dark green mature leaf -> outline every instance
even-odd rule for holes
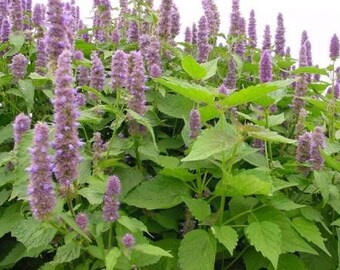
[[[141,252],[145,254],[157,256],[173,257],[170,253],[156,246],[155,246],[148,244],[141,244],[134,246],[134,250],[140,251]]]
[[[292,254],[281,254],[279,260],[277,270],[293,270],[291,269],[298,270],[306,270],[306,268],[304,264],[301,259],[297,256]],[[271,265],[269,268],[269,270],[273,270],[274,269]]]
[[[271,265],[268,259],[264,257],[261,253],[256,251],[255,248],[251,247],[249,248],[248,248],[243,257],[244,262],[246,266],[246,270],[253,270],[266,269]]]
[[[191,110],[192,110],[194,104],[192,100],[181,95],[176,95],[168,94],[164,97],[159,96],[158,99],[157,107],[161,112],[173,117],[178,118],[188,118]]]
[[[187,206],[189,210],[192,214],[198,221],[202,221],[210,215],[211,213],[210,205],[205,201],[201,199],[187,198],[183,198],[183,200]]]
[[[247,103],[255,100],[279,89],[284,88],[290,85],[295,80],[286,80],[284,81],[277,81],[272,83],[260,84],[243,89],[239,91],[235,92],[229,96],[226,97],[222,102],[222,104],[230,107],[239,105]]]
[[[139,208],[145,208],[149,210],[158,209],[163,209],[170,208],[179,204],[182,202],[182,197],[188,194],[188,188],[182,181],[175,178],[160,176],[158,176],[153,179],[143,183],[139,186],[133,190],[126,196],[124,200],[127,204],[135,206]]]
[[[13,227],[19,223],[23,218],[20,212],[21,206],[22,208],[21,203],[14,203],[9,206],[3,211],[1,216],[0,217],[0,238],[7,233],[11,231],[12,227]]]
[[[183,68],[189,76],[190,75],[193,79],[198,80],[200,80],[204,78],[207,74],[207,70],[197,62],[195,58],[194,59],[191,55],[187,55],[182,59],[181,63]]]
[[[232,149],[239,141],[239,137],[235,133],[230,130],[223,130],[217,127],[214,127],[209,129],[204,130],[194,143],[192,149],[190,153],[187,157],[183,158],[182,161],[194,161],[207,159],[215,154],[228,150]]]
[[[231,227],[229,226],[225,226],[217,227],[219,226],[215,226],[211,228],[212,231],[217,240],[226,247],[230,254],[232,255],[235,248],[236,248],[238,240],[238,236],[237,232]]]
[[[31,80],[19,80],[19,87],[23,97],[25,100],[27,108],[28,113],[30,113],[33,107],[34,101],[34,93],[35,89]]]
[[[206,231],[202,230],[195,230],[186,234],[181,242],[178,255],[179,257],[179,262],[181,269],[190,270],[210,270],[214,269],[215,258],[216,250],[216,243],[215,239],[210,236]]]
[[[326,163],[332,168],[338,171],[340,171],[340,162],[336,159],[332,157],[331,156],[326,154],[323,150],[321,150],[321,154],[323,158],[324,158]]]
[[[258,222],[253,222],[246,228],[245,233],[250,243],[254,246],[256,250],[260,252],[271,261],[271,262],[276,270],[277,268],[279,256],[282,252],[282,235],[280,227],[272,222],[265,221],[260,223]]]
[[[170,89],[175,92],[180,94],[194,101],[199,102],[212,103],[214,100],[214,95],[206,88],[205,87],[182,80],[171,77],[164,77],[162,78],[157,78],[159,79],[154,78],[153,80]]]
[[[79,258],[81,250],[81,249],[79,245],[73,242],[71,242],[67,244],[58,248],[57,251],[57,252],[53,260],[54,265],[55,264],[59,264],[67,262],[70,262],[78,258]]]
[[[292,220],[292,224],[295,229],[300,233],[300,235],[316,245],[321,249],[327,254],[331,256],[324,243],[324,241],[318,228],[313,222],[309,221],[302,217],[297,217]]]
[[[13,139],[13,128],[12,123],[6,126],[2,127],[0,127],[0,144],[1,144],[7,140],[11,139],[12,137]]]

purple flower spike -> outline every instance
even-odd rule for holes
[[[15,119],[14,124],[13,122],[14,140],[15,145],[17,145],[19,144],[21,140],[23,135],[30,129],[31,121],[31,119],[23,113],[20,113]]]
[[[127,87],[128,83],[128,55],[124,52],[120,50],[117,50],[114,54],[112,58],[112,62],[111,69],[112,71],[111,76],[112,82],[111,87],[114,89],[120,88]]]
[[[277,25],[275,39],[275,53],[281,56],[284,56],[285,52],[285,30],[283,20],[283,15],[280,13],[279,12],[277,19]]]
[[[76,223],[81,230],[85,232],[86,230],[87,232],[87,229],[89,221],[87,215],[83,213],[78,213],[76,216]]]
[[[135,239],[133,235],[128,233],[124,235],[122,239],[122,243],[125,248],[131,249],[135,244]]]
[[[44,220],[48,218],[53,211],[56,205],[56,197],[52,177],[52,165],[51,158],[48,153],[49,143],[49,131],[48,126],[44,123],[35,124],[33,145],[30,152],[31,154],[31,161],[29,171],[28,169],[30,175],[28,189],[27,191],[31,210],[34,217],[38,220]]]
[[[192,30],[192,44],[195,45],[198,43],[198,32],[197,27],[195,23],[193,23]]]
[[[176,5],[173,5],[171,11],[171,34],[173,40],[180,32],[180,14]]]
[[[90,83],[90,71],[87,67],[81,66],[79,66],[77,70],[77,81],[79,86],[83,86],[91,84]]]
[[[9,4],[8,0],[0,0],[0,26],[2,23],[3,19],[7,18],[8,14],[8,2]]]
[[[300,49],[299,56],[299,67],[303,67],[307,66],[308,62],[307,55],[307,50],[305,45],[302,45]]]
[[[47,58],[47,53],[45,40],[43,38],[39,38],[37,41],[37,59],[35,65],[35,72],[43,76],[46,75],[48,59]]]
[[[209,54],[211,49],[208,38],[209,38],[208,34],[207,21],[205,16],[202,16],[199,21],[198,32],[198,61],[201,63],[206,62],[208,59]]]
[[[191,28],[189,27],[187,27],[185,31],[185,42],[187,43],[191,43],[192,41],[192,35]]]
[[[11,28],[9,20],[5,17],[2,21],[1,26],[0,24],[1,28],[0,30],[1,36],[1,42],[5,42],[9,40],[10,30],[11,32],[10,28]]]
[[[138,42],[140,33],[139,32],[138,26],[136,21],[135,20],[131,20],[129,21],[128,34],[128,41],[131,42]],[[134,10],[132,13],[132,15],[136,15],[136,11]]]
[[[218,88],[218,92],[222,94],[227,95],[229,94],[228,88],[223,84]]]
[[[308,88],[307,76],[303,76],[299,78],[295,85],[295,95],[293,99],[293,101],[292,108],[294,113],[298,114],[302,108],[303,108],[305,103],[303,99],[300,97],[304,97],[307,94]]]
[[[159,12],[158,32],[158,35],[163,39],[167,41],[169,41],[172,39],[172,35],[171,31],[172,25],[171,26],[172,20],[172,15],[173,1],[171,0],[162,0],[160,5]]]
[[[111,42],[115,44],[119,44],[120,40],[120,33],[118,28],[116,26],[115,28],[112,32],[111,37]]]
[[[338,83],[336,83],[334,87],[334,97],[335,99],[339,99],[340,95],[340,84]]]
[[[220,25],[220,16],[216,5],[214,1],[215,0],[202,0],[202,4],[205,16],[207,19],[209,30],[209,35],[214,35],[218,33]]]
[[[155,36],[151,36],[149,42],[150,40],[150,43],[148,47],[147,52],[148,69],[151,76],[156,78],[161,76],[162,70],[161,66],[160,53],[160,43],[159,39]]]
[[[315,82],[320,82],[321,76],[320,74],[314,74],[314,77],[313,78]],[[320,66],[316,65],[317,68],[320,68],[318,67]]]
[[[271,34],[270,27],[271,26],[267,25],[266,24],[264,32],[263,41],[262,50],[270,50],[271,46]]]
[[[260,65],[260,80],[263,84],[264,83],[272,81],[272,61],[271,54],[269,50],[264,50],[261,56]]]
[[[116,176],[110,176],[108,180],[106,191],[104,198],[103,214],[104,220],[108,222],[112,222],[116,221],[119,217],[119,212],[118,212],[120,204],[118,197],[120,195],[121,191],[121,184],[120,179]]]
[[[236,63],[232,57],[228,62],[228,73],[226,78],[224,82],[224,83],[228,89],[232,90],[236,89],[236,80],[237,82],[236,73]]]
[[[103,91],[105,83],[105,78],[104,67],[102,62],[98,56],[97,52],[94,52],[91,54],[92,66],[90,74],[90,87],[94,88],[99,91]]]
[[[298,137],[298,146],[296,152],[296,159],[298,163],[302,164],[307,162],[310,160],[311,152],[312,136],[310,133],[306,132],[304,134]],[[303,167],[301,165],[299,169],[305,174],[309,174],[308,173],[310,169],[307,167]]]
[[[339,40],[336,34],[334,34],[331,40],[330,45],[330,57],[333,61],[337,59],[339,57],[340,53],[340,49]]]
[[[295,128],[295,133],[297,137],[303,134],[305,130],[305,121],[308,113],[307,112],[303,107],[299,112],[298,121]]]
[[[71,65],[71,59],[72,55],[69,50],[65,50],[60,56],[58,60],[58,68],[56,72],[56,81],[55,98],[53,102],[54,108],[55,135],[54,140],[54,148],[56,153],[55,160],[55,166],[54,173],[60,185],[61,195],[66,196],[70,193],[72,184],[78,176],[78,172],[77,168],[80,161],[79,149],[81,144],[78,137],[77,113],[76,92],[73,87],[73,77]]]
[[[11,7],[10,11],[12,27],[12,32],[19,32],[23,31],[23,16],[24,8],[21,0],[12,0],[11,3]]]
[[[321,127],[316,127],[313,133],[312,134],[312,140],[311,149],[310,160],[312,167],[313,170],[317,170],[317,171],[322,169],[324,165],[324,160],[321,154],[320,150],[325,148],[325,138]]]
[[[190,135],[189,135],[191,139],[193,139],[197,138],[200,133],[201,129],[201,119],[199,111],[197,109],[193,109],[190,113],[189,121],[190,129]]]
[[[16,54],[12,59],[11,65],[10,66],[12,75],[13,75],[15,82],[16,82],[19,80],[24,78],[27,72],[27,68],[28,62],[27,58],[24,55],[20,54]]]
[[[249,20],[248,30],[249,42],[249,46],[252,48],[256,48],[257,44],[257,40],[256,25],[256,21],[255,14],[254,10],[251,10]]]
[[[240,9],[240,5],[239,0],[232,0],[232,10],[230,20],[230,27],[229,34],[234,36],[238,35],[239,31],[239,27]]]
[[[45,15],[46,9],[44,5],[39,3],[35,5],[33,11],[33,15],[32,20],[35,26],[40,26],[44,24],[45,19]]]

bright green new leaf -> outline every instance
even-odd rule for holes
[[[257,251],[261,252],[263,256],[269,259],[273,265],[276,270],[277,268],[279,256],[283,250],[281,249],[282,243],[282,235],[281,230],[279,226],[271,222],[264,221],[260,223],[256,222],[251,223],[246,229],[245,233],[252,246],[254,246]]]
[[[154,78],[153,80],[170,89],[175,92],[180,94],[194,101],[208,103],[208,104],[213,103],[214,99],[215,99],[213,94],[206,88],[197,84],[189,83],[186,81],[178,79],[171,77],[164,77],[162,78]]]
[[[230,254],[232,255],[235,248],[236,248],[238,240],[238,235],[236,231],[232,228],[229,226],[225,226],[217,227],[219,226],[215,226],[211,228],[212,231],[217,240],[226,247]]]
[[[262,131],[248,132],[249,136],[266,141],[279,143],[283,143],[292,144],[296,143],[296,140],[291,140],[293,139],[286,138],[280,135],[276,132],[268,130],[264,130]]]
[[[67,244],[62,246],[57,249],[57,252],[53,260],[54,265],[55,264],[59,264],[67,262],[70,262],[78,258],[79,258],[81,250],[80,246],[77,244],[73,242],[71,242]]]
[[[192,214],[198,221],[202,221],[210,215],[211,213],[210,205],[205,201],[201,199],[187,198],[183,198],[183,200],[187,206],[189,210]]]
[[[24,45],[25,41],[25,34],[23,33],[11,33],[9,36],[9,43],[12,45],[14,45],[16,50],[19,51],[20,51],[21,47]]]
[[[214,269],[215,258],[216,250],[216,243],[215,239],[210,236],[206,231],[198,229],[199,230],[194,230],[186,234],[180,245],[178,254],[179,258],[179,262],[181,269],[190,270],[210,270]]]
[[[206,75],[203,79],[203,80],[207,80],[215,75],[217,71],[217,63],[218,65],[219,57],[208,62],[202,63],[201,66],[205,67],[206,71],[207,69],[207,73]]]
[[[147,227],[140,221],[134,218],[131,218],[127,216],[122,216],[116,221],[120,224],[125,227],[130,231],[133,233],[142,232],[148,232]]]
[[[160,95],[158,97],[157,107],[161,112],[173,117],[178,118],[189,118],[190,111],[192,110],[194,104],[192,100],[181,95],[166,94],[165,98]]]
[[[189,76],[190,75],[193,79],[197,80],[201,80],[207,75],[207,71],[205,67],[201,66],[196,60],[195,57],[194,59],[191,55],[187,55],[182,59],[181,63],[183,68]]]
[[[328,72],[324,68],[320,68],[309,66],[307,67],[300,67],[295,70],[294,70],[290,73],[295,74],[307,74],[305,73],[312,74],[316,74],[328,76]]]
[[[276,208],[280,210],[289,211],[305,207],[305,205],[296,204],[296,203],[291,200],[282,193],[278,193],[273,196],[271,200],[271,204]]]
[[[302,217],[297,217],[292,220],[292,224],[294,228],[298,231],[300,235],[309,241],[315,244],[316,245],[326,253],[330,256],[331,256],[324,243],[324,241],[318,228],[313,222],[309,221]]]
[[[134,246],[134,250],[140,251],[141,252],[145,254],[157,256],[173,257],[170,253],[156,246],[155,246],[148,244],[140,244]]]

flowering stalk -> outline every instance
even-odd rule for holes
[[[18,32],[22,32],[24,28],[23,23],[23,16],[24,8],[21,0],[13,0],[11,1],[10,16],[11,14],[12,31],[13,33]]]
[[[279,12],[277,19],[277,25],[275,39],[275,52],[277,55],[284,56],[285,52],[285,30],[283,20],[283,15],[280,13]]]
[[[112,57],[111,72],[111,77],[112,81],[111,82],[111,86],[113,90],[117,90],[119,88],[127,87],[128,85],[128,54],[121,50],[117,50]]]
[[[262,50],[270,50],[271,46],[271,34],[270,27],[271,26],[267,25],[265,27],[263,39]]]
[[[13,125],[14,141],[16,147],[20,142],[22,138],[23,135],[30,129],[31,121],[30,117],[27,116],[23,113],[19,113],[21,114],[17,115],[14,121]]]
[[[102,62],[98,56],[97,52],[94,51],[91,55],[92,65],[92,67],[90,73],[90,87],[91,87],[99,91],[103,91],[105,83],[105,78],[104,67]]]
[[[201,129],[201,119],[199,111],[197,109],[193,109],[192,111],[191,109],[189,120],[190,131],[190,135],[189,135],[191,139],[193,139],[197,138],[200,133]]]
[[[12,59],[11,65],[10,66],[12,75],[13,75],[15,83],[16,82],[17,82],[21,79],[22,79],[26,76],[27,70],[28,61],[26,57],[25,56],[21,54],[16,54]]]
[[[208,58],[211,48],[210,44],[209,46],[208,34],[207,21],[205,16],[202,16],[199,21],[198,30],[198,37],[197,41],[198,49],[198,56],[197,58],[200,63],[205,62],[209,59]]]

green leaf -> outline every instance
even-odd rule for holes
[[[188,118],[191,110],[192,110],[194,102],[189,99],[183,96],[179,95],[168,94],[164,97],[159,96],[158,99],[157,107],[161,112],[166,114],[172,117],[179,118]]]
[[[233,93],[222,100],[222,104],[231,107],[247,103],[255,100],[281,88],[284,88],[290,85],[295,81],[293,80],[286,80],[284,81],[279,81],[271,83],[261,84],[259,84],[255,86],[251,86],[249,87]]]
[[[327,73],[326,69],[314,67],[300,67],[295,70],[291,71],[291,74],[307,74],[305,73],[312,74],[316,74],[328,76],[328,71]]]
[[[226,247],[230,254],[232,255],[235,248],[236,248],[238,240],[238,235],[236,231],[232,228],[228,226],[224,226],[218,227],[219,226],[215,226],[211,228],[212,231],[217,240]]]
[[[165,77],[161,78],[154,78],[153,80],[170,89],[175,92],[184,96],[194,101],[198,102],[213,103],[214,99],[215,99],[213,94],[206,88],[205,87],[182,80],[171,77]]]
[[[80,257],[80,255],[81,249],[79,245],[73,242],[71,242],[67,244],[58,248],[57,251],[57,252],[53,260],[54,265],[55,264],[59,264],[67,262],[70,262]]]
[[[140,221],[134,218],[131,218],[127,216],[122,216],[116,221],[120,224],[125,227],[130,231],[133,233],[142,232],[148,232],[147,227]]]
[[[157,256],[173,257],[170,253],[156,246],[155,246],[148,244],[139,244],[134,246],[134,250],[140,251],[141,252],[145,254]]]
[[[316,245],[320,248],[327,254],[331,256],[324,243],[324,241],[318,228],[313,222],[309,221],[302,217],[297,217],[292,220],[292,224],[294,228],[298,231],[300,235]]]
[[[104,260],[105,256],[105,250],[100,248],[100,247],[93,245],[89,245],[91,246],[88,246],[86,250],[94,257],[100,259],[100,260]]]
[[[10,196],[11,192],[12,191],[4,189],[0,191],[0,206],[1,206],[7,201]]]
[[[25,100],[27,108],[28,113],[30,113],[33,107],[34,101],[34,93],[35,89],[33,85],[31,80],[19,80],[19,87],[23,97]]]
[[[207,70],[202,66],[190,55],[187,55],[182,59],[181,63],[183,68],[189,76],[190,75],[193,79],[197,80],[200,80],[204,78],[207,74]]]
[[[279,260],[277,270],[293,270],[291,269],[298,270],[306,270],[306,268],[304,264],[301,259],[297,256],[292,254],[281,254]],[[271,266],[270,265],[269,270],[275,269]]]
[[[0,144],[1,144],[6,141],[12,138],[13,138],[13,128],[12,123],[9,124],[5,126],[1,127],[0,128]]]
[[[266,141],[279,143],[283,143],[292,144],[296,143],[296,140],[289,139],[284,137],[280,135],[276,132],[268,130],[262,130],[264,131],[260,131],[248,132],[248,135],[254,138],[260,139]]]
[[[45,224],[45,226],[41,223],[37,221],[32,218],[28,218],[30,219],[23,220],[10,230],[13,237],[17,238],[17,240],[25,245],[28,250],[39,247],[49,245],[55,236],[57,232],[57,230],[49,225]]]
[[[9,37],[9,43],[15,46],[15,49],[18,51],[20,51],[21,47],[24,45],[25,41],[25,37],[24,33],[11,33]]]
[[[182,202],[182,196],[187,195],[188,189],[186,185],[182,181],[175,178],[160,176],[154,177],[154,179],[144,182],[139,186],[133,190],[127,195],[123,201],[130,205],[135,206],[139,208],[145,208],[149,210],[158,209],[163,209],[170,208],[179,204]]]
[[[12,227],[13,227],[22,220],[23,216],[22,218],[20,211],[21,207],[21,203],[15,203],[5,208],[5,209],[0,217],[0,238],[7,233],[11,231]]]
[[[256,251],[253,247],[250,247],[245,253],[243,256],[243,259],[247,270],[251,270],[268,269],[268,266],[271,265],[268,259],[263,256],[262,255],[261,253]]]
[[[181,269],[190,270],[210,270],[214,269],[215,258],[216,250],[216,242],[206,231],[202,230],[193,230],[186,234],[180,245],[178,254],[179,258],[179,262]]]
[[[200,65],[206,68],[207,72],[206,76],[201,80],[207,80],[215,75],[217,71],[217,66],[219,59],[219,57],[208,62],[203,63]]]
[[[265,221],[260,223],[258,222],[253,222],[246,228],[245,233],[252,246],[254,246],[257,251],[261,252],[263,256],[269,259],[273,265],[276,270],[277,268],[279,256],[282,252],[281,248],[282,244],[282,235],[280,227],[272,222]]]
[[[211,213],[210,205],[205,201],[201,199],[187,198],[183,198],[183,200],[192,214],[198,221],[202,221],[210,215]]]
[[[112,248],[107,255],[105,261],[106,269],[109,270],[113,270],[115,266],[117,263],[119,256],[120,258],[121,252],[117,247],[113,248]]]
[[[289,211],[305,207],[305,205],[296,204],[296,203],[292,201],[282,193],[279,193],[274,196],[273,196],[271,200],[271,204],[276,208],[280,210]]]
[[[328,155],[322,150],[321,149],[321,154],[323,158],[324,158],[326,163],[332,168],[338,171],[340,171],[340,162],[336,159]]]
[[[339,197],[338,196],[338,189],[333,185],[332,184],[332,180],[334,176],[334,172],[326,172],[328,171],[322,172],[314,171],[314,178],[313,183],[318,189],[321,193],[322,197],[324,201],[324,206],[329,200],[330,196],[332,193],[332,188],[336,189],[335,190],[335,196]]]
[[[183,158],[182,161],[192,161],[203,160],[221,152],[232,149],[237,143],[239,139],[238,135],[231,131],[223,130],[218,127],[214,127],[209,129],[205,129],[201,134],[196,140],[193,145],[192,149],[190,153],[187,157]]]

